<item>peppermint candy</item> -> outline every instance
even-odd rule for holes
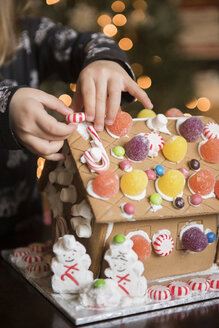
[[[162,136],[159,136],[161,135],[154,131],[153,132],[145,133],[144,136],[149,139],[150,144],[149,155],[150,157],[157,156],[159,151],[163,148],[164,144],[164,140]]]
[[[30,250],[28,248],[24,247],[19,247],[21,248],[17,248],[13,251],[12,256],[17,258],[22,257],[26,255],[30,254]]]
[[[29,254],[29,255],[24,256],[22,259],[24,264],[26,265],[31,264],[37,262],[41,262],[43,261],[43,257],[40,255]]]
[[[27,267],[27,271],[28,275],[32,277],[39,278],[44,277],[50,274],[51,271],[49,263],[43,262],[35,263],[30,265]]]
[[[79,123],[85,121],[85,114],[84,112],[80,112],[78,113],[68,114],[65,118],[67,123]]]
[[[210,288],[215,290],[219,290],[219,274],[214,274],[210,276],[209,275],[208,280],[210,284]]]
[[[31,253],[42,253],[47,252],[48,248],[47,245],[46,245],[43,243],[33,243],[28,246],[28,247]]]
[[[219,125],[217,123],[211,122],[207,122],[209,123],[205,124],[204,128],[203,133],[205,137],[205,138],[209,139],[213,139],[215,138],[219,139]]]
[[[173,239],[170,234],[166,233],[160,233],[162,234],[158,234],[154,235],[152,245],[153,243],[153,246],[155,253],[161,256],[166,256],[171,254],[174,248],[174,243]]]
[[[171,292],[169,288],[165,286],[159,285],[155,285],[148,288],[147,293],[150,298],[150,299],[158,301],[166,300],[170,300],[171,298]]]
[[[190,292],[190,288],[188,284],[182,281],[171,281],[167,286],[170,290],[172,295],[176,297],[183,297],[187,296]]]
[[[187,282],[190,287],[191,290],[193,291],[197,291],[203,293],[207,292],[210,287],[210,283],[209,280],[208,280],[204,278],[195,278],[191,279]]]

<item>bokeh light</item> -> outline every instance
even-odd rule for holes
[[[76,84],[74,83],[70,83],[70,89],[74,92],[76,92]]]
[[[102,26],[102,27],[106,26],[106,25],[111,23],[111,18],[110,16],[106,14],[103,14],[99,16],[97,20],[98,25]]]
[[[143,0],[137,0],[133,2],[133,7],[136,9],[146,10],[147,8],[147,3]]]
[[[211,104],[210,100],[206,97],[200,97],[197,102],[197,108],[201,111],[205,112],[209,110],[211,106]]]
[[[52,5],[57,3],[61,0],[46,0],[46,4],[48,5]]]
[[[40,178],[44,167],[45,159],[41,157],[39,157],[37,161],[37,176],[38,180]]]
[[[110,37],[112,37],[116,35],[118,30],[117,31],[117,27],[115,25],[111,24],[106,24],[108,25],[104,26],[103,31],[104,34]]]
[[[150,77],[146,76],[140,76],[137,80],[137,84],[143,89],[147,89],[151,87],[152,82]]]
[[[127,20],[126,16],[125,16],[122,14],[116,14],[113,18],[113,23],[118,26],[122,26],[126,24]]]
[[[153,59],[154,63],[158,63],[162,62],[162,58],[159,56],[155,55],[154,57],[153,55]]]
[[[191,100],[188,104],[187,102],[186,106],[189,110],[190,109],[195,109],[197,105],[197,99],[195,99]]]
[[[129,38],[122,38],[119,42],[119,44],[118,42],[120,48],[125,51],[126,51],[130,50],[133,46],[133,43],[131,39]]]
[[[125,10],[125,5],[123,1],[114,1],[111,6],[112,10],[115,12],[121,12]]]
[[[134,72],[136,76],[140,76],[143,72],[143,68],[141,64],[137,63],[133,63],[132,65],[131,63],[131,67]]]
[[[68,108],[70,106],[72,102],[72,98],[68,95],[66,94],[62,94],[62,96],[61,94],[59,98]]]

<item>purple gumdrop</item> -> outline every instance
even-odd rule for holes
[[[150,144],[149,140],[143,135],[136,135],[127,143],[126,143],[124,147],[126,152],[126,156],[130,159],[134,161],[142,161],[147,157],[149,152]]]
[[[187,141],[188,142],[194,142],[198,140],[203,132],[204,126],[203,122],[197,117],[193,117],[186,119],[179,127],[179,131],[182,137],[183,136]]]
[[[183,233],[181,241],[183,247],[188,250],[194,252],[200,252],[204,250],[207,246],[208,244],[208,240],[205,234],[197,227],[192,227],[188,229]]]

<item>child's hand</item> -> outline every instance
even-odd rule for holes
[[[65,116],[71,112],[69,108],[65,106],[63,102],[55,97],[42,91],[30,88],[21,88],[16,91],[12,98],[10,105],[10,116],[11,126],[13,131],[21,144],[33,153],[37,154],[47,159],[56,161],[64,159],[64,154],[57,153],[63,145],[63,140],[69,137],[77,127],[74,125],[68,125],[58,121],[53,117],[47,113],[44,107],[55,111]]]
[[[124,91],[128,92],[140,101],[145,108],[151,109],[153,106],[147,95],[118,63],[112,61],[100,60],[90,64],[81,71],[77,83],[77,90],[71,107],[76,111],[80,111],[84,105],[86,117],[87,121],[94,121],[94,126],[96,130],[100,131],[104,128],[104,123],[110,125],[112,124],[120,107],[121,97],[121,92]]]

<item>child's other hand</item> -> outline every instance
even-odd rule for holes
[[[12,98],[10,105],[10,116],[11,126],[13,131],[21,144],[33,153],[43,157],[47,159],[56,161],[64,159],[64,154],[57,153],[63,145],[65,139],[69,137],[77,127],[74,125],[68,125],[58,121],[53,117],[47,113],[44,107],[55,111],[65,116],[71,112],[69,108],[65,106],[63,102],[55,97],[42,91],[30,88],[21,88],[16,91]]]
[[[110,125],[112,124],[120,107],[121,99],[121,91],[129,92],[129,93],[140,101],[145,108],[151,109],[153,106],[147,95],[118,63],[112,61],[100,60],[92,63],[85,67],[80,74],[77,83],[77,90],[71,107],[76,111],[81,111],[82,107],[84,106],[87,121],[94,121],[94,126],[97,131],[103,131],[104,123]]]

